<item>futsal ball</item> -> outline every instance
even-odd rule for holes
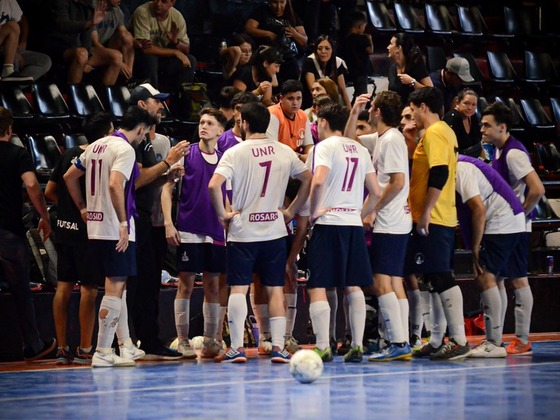
[[[323,363],[320,356],[312,350],[302,349],[293,354],[290,360],[289,367],[290,372],[295,379],[302,383],[311,383],[317,380],[321,376],[323,369]]]
[[[197,337],[194,337],[190,340],[190,344],[193,350],[201,350],[203,346],[204,337],[202,336],[195,336]]]

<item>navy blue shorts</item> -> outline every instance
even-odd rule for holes
[[[503,270],[500,274],[501,277],[506,277],[512,279],[526,277],[528,274],[528,262],[529,250],[530,232],[523,232],[520,239],[513,250]]]
[[[371,266],[373,274],[382,274],[390,276],[403,277],[404,271],[404,266],[407,249],[407,245],[409,240],[410,234],[399,234],[375,233],[372,234],[371,246],[369,248],[369,253]]]
[[[433,274],[453,271],[453,264],[455,237],[455,228],[432,224],[429,225],[429,236],[422,236],[416,232],[416,224],[414,224],[408,244],[405,266],[405,274]]]
[[[363,227],[353,226],[315,225],[307,249],[309,278],[307,288],[323,288],[359,286],[358,287],[373,285],[373,279]]]
[[[504,234],[485,234],[482,239],[480,255],[480,264],[489,272],[500,277],[508,265],[512,263],[511,258],[519,242],[525,240],[525,232],[520,233]]]
[[[89,241],[85,240],[82,244],[56,244],[57,258],[57,275],[58,281],[72,283],[78,282],[82,285],[91,286],[102,286],[104,283],[105,275],[103,269],[103,264],[91,263],[98,257],[93,252]]]
[[[248,242],[228,242],[227,247],[227,284],[231,286],[251,285],[253,273],[259,274],[261,283],[266,286],[278,286],[283,287],[285,283],[285,267],[287,258],[286,239],[284,237],[270,241]]]
[[[89,264],[103,264],[103,267],[106,277],[123,277],[136,276],[137,272],[136,255],[136,242],[129,242],[128,246],[125,252],[117,252],[115,248],[118,241],[114,240],[90,240],[92,251],[96,258]]]
[[[183,243],[177,248],[176,259],[178,272],[199,273],[205,272],[210,273],[225,273],[226,259],[226,250],[225,246],[220,246],[208,243]]]

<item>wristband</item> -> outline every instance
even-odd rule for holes
[[[80,210],[81,215],[82,214],[86,214],[87,212],[87,208],[84,208]]]
[[[120,222],[119,225],[119,226],[124,227],[128,227],[128,222],[126,221],[122,221],[124,222]]]
[[[166,165],[168,170],[172,167],[170,165],[165,159],[160,162],[162,162]]]

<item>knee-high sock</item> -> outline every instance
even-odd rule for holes
[[[286,317],[271,317],[270,320],[271,331],[272,345],[274,347],[278,347],[283,350],[284,346],[284,336],[286,328]]]
[[[388,338],[393,343],[402,343],[408,340],[404,333],[402,326],[401,314],[398,300],[394,292],[391,292],[378,297],[379,308],[385,324]]]
[[[465,330],[463,308],[463,297],[459,286],[455,286],[439,294],[440,295],[442,304],[446,319],[447,319],[450,337],[454,339],[458,344],[463,345],[467,344]]]
[[[124,345],[129,346],[133,344],[130,338],[130,334],[128,320],[127,294],[127,290],[124,290],[121,299],[121,313],[120,311],[119,321],[117,325],[116,332],[117,337],[119,346]]]
[[[346,295],[348,299],[349,315],[349,320],[352,336],[352,347],[363,346],[363,338],[365,327],[366,310],[365,305],[365,298],[362,290],[359,290]],[[399,326],[400,324],[400,318],[399,320]]]
[[[443,309],[441,299],[438,293],[432,293],[432,309],[431,313],[432,325],[430,326],[431,334],[430,339],[430,343],[433,347],[438,348],[442,343],[447,327],[447,321]]]
[[[175,323],[177,334],[179,340],[187,340],[188,338],[190,322],[190,299],[174,299],[174,305]]]
[[[204,331],[204,336],[214,338],[217,334],[220,317],[220,303],[213,303],[203,302]]]
[[[241,293],[236,293],[234,294],[230,294],[228,302],[228,319],[230,331],[231,343],[231,348],[235,350],[244,346],[243,338],[245,319],[246,319],[248,310],[245,295]]]
[[[529,339],[530,326],[531,322],[531,317],[533,305],[533,295],[530,287],[524,287],[519,289],[514,289],[515,301],[515,334],[522,342],[527,343]]]
[[[502,280],[501,284],[502,286],[501,288],[498,286],[500,296],[502,304],[501,305],[501,318],[502,334],[503,332],[503,328],[505,323],[505,319],[507,311],[508,305],[508,298],[506,290]]]
[[[337,289],[333,289],[326,292],[327,296],[328,304],[330,308],[329,333],[329,338],[336,340],[337,338],[336,334],[337,322],[338,298]]]
[[[218,328],[216,336],[216,340],[221,341],[223,340],[223,326],[225,317],[227,310],[227,306],[220,306],[219,318],[218,323]]]
[[[422,309],[420,303],[420,290],[408,290],[407,293],[410,309],[410,334],[415,336],[421,337],[422,328],[423,320],[422,313]]]
[[[502,314],[500,294],[497,287],[493,287],[486,290],[481,293],[481,299],[483,306],[485,324],[486,334],[486,338],[491,342],[498,346],[502,345],[502,333],[501,318]]]
[[[399,307],[400,308],[401,322],[406,343],[407,342],[409,341],[409,325],[408,321],[409,313],[409,303],[407,299],[406,298],[404,299],[398,299]]]
[[[259,328],[259,341],[270,338],[270,318],[268,304],[256,304],[254,309],[255,311],[255,316],[257,317],[257,321]]]
[[[99,325],[97,345],[97,350],[106,352],[110,351],[120,316],[122,303],[120,298],[112,296],[104,296],[101,302],[99,313]],[[106,317],[101,318],[101,313],[107,311]]]
[[[329,321],[331,309],[327,301],[319,301],[311,303],[309,309],[314,333],[316,336],[316,345],[319,350],[325,350],[329,345]]]
[[[296,316],[297,312],[297,294],[285,294],[286,308],[286,329],[285,333],[290,336],[292,335],[295,323]]]
[[[431,293],[427,291],[420,291],[420,304],[423,320],[425,327],[426,331],[430,332],[433,322],[431,316],[432,310],[431,312],[432,299],[433,297]],[[422,327],[419,328],[422,330]]]

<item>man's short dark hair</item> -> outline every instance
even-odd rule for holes
[[[232,103],[233,98],[241,91],[237,88],[233,86],[226,86],[221,89],[219,94],[217,103],[218,107],[222,108],[229,109],[233,108]]]
[[[293,79],[288,79],[290,80],[287,80],[282,84],[281,93],[284,96],[290,93],[297,92],[303,92],[303,87],[302,83],[297,80]]]
[[[401,118],[401,101],[400,97],[396,92],[390,91],[384,91],[377,94],[375,98],[373,103],[375,107],[380,110],[381,116],[382,121],[386,124],[392,127],[399,127],[402,116]]]
[[[135,129],[139,125],[143,125],[149,127],[157,123],[156,119],[150,116],[150,114],[144,109],[140,108],[136,106],[130,106],[126,111],[123,117],[121,123],[119,127],[125,130],[131,130]]]
[[[356,10],[350,14],[350,20],[352,27],[357,27],[365,23],[367,24],[367,19],[366,15],[362,11]]]
[[[250,91],[246,91],[244,92],[240,92],[236,94],[233,98],[231,102],[231,109],[235,108],[236,105],[240,104],[244,104],[254,102],[259,102],[259,101],[258,97],[251,92]]]
[[[270,113],[266,107],[260,102],[253,102],[245,104],[240,110],[241,114],[243,120],[247,122],[249,126],[249,131],[252,133],[265,133],[268,127],[270,120]]]
[[[5,108],[1,107],[0,108],[0,136],[2,136],[6,135],[8,128],[13,125],[13,116],[11,111]]]
[[[328,122],[331,131],[339,131],[344,132],[345,127],[349,116],[349,110],[337,103],[329,103],[319,108],[317,115],[319,119],[320,118],[324,119]]]
[[[99,112],[87,116],[84,121],[82,127],[85,135],[89,144],[103,137],[107,136],[111,128],[114,118],[112,114],[105,112]]]
[[[513,125],[514,121],[514,114],[512,110],[508,106],[503,103],[499,102],[495,102],[482,111],[482,116],[491,115],[493,116],[497,124],[505,124],[508,132]]]
[[[408,97],[408,101],[418,107],[423,103],[429,108],[432,113],[439,114],[443,107],[443,97],[440,91],[433,87],[424,87],[413,91]]]
[[[223,113],[219,110],[215,108],[209,107],[204,107],[200,112],[200,118],[204,115],[209,115],[215,118],[220,125],[224,128],[226,127],[227,123],[227,119]]]

